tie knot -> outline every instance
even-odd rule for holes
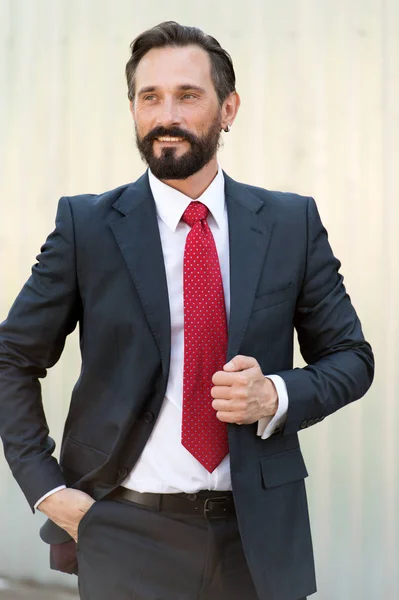
[[[203,203],[196,201],[192,201],[183,213],[182,220],[186,223],[191,227],[196,223],[201,220],[206,219],[209,211],[207,207]]]

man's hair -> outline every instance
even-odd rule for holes
[[[128,87],[128,99],[133,101],[135,94],[135,75],[138,64],[145,54],[153,48],[176,47],[183,47],[191,45],[196,45],[205,50],[208,54],[211,64],[211,75],[220,105],[221,105],[230,93],[235,91],[235,74],[231,57],[221,46],[215,38],[205,33],[197,27],[183,26],[173,21],[166,21],[140,34],[131,44],[131,56],[126,65],[125,71]]]

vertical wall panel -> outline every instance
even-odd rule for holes
[[[377,356],[376,382],[367,397],[300,435],[310,474],[308,486],[319,586],[317,597],[323,600],[372,600],[399,596],[398,456],[399,274],[399,3],[395,0],[259,0],[189,3],[181,0],[140,3],[129,0],[0,0],[0,315],[2,319],[26,278],[42,242],[53,227],[57,200],[61,195],[88,192],[99,192],[135,179],[144,168],[134,148],[134,132],[128,109],[124,73],[130,42],[138,32],[166,18],[200,26],[217,37],[233,56],[243,107],[219,157],[223,166],[234,178],[273,189],[293,190],[315,196],[335,252],[342,261],[346,284]],[[75,585],[74,580],[47,570],[47,549],[36,537],[42,515],[33,516],[1,458],[0,471],[0,574]],[[60,440],[70,392],[80,368],[76,335],[71,335],[62,358],[42,385],[52,436]]]

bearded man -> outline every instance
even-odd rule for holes
[[[78,574],[81,600],[299,600],[316,590],[304,479],[307,473],[296,434],[365,394],[373,379],[373,357],[345,288],[313,199],[244,185],[228,177],[216,162],[221,131],[229,132],[240,105],[231,58],[214,38],[195,28],[167,21],[139,35],[132,44],[126,71],[129,98],[140,153],[149,168],[138,181],[101,194],[63,197],[59,203],[55,230],[50,234],[25,285],[0,329],[0,422],[7,460],[32,509],[37,508],[49,517],[40,534],[51,546],[51,566]],[[39,380],[61,355],[65,340],[79,322],[82,369],[72,395],[58,463],[52,455],[54,448],[43,411]],[[293,336],[295,327],[306,368],[293,370]]]

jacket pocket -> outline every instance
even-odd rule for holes
[[[260,462],[263,486],[267,489],[279,486],[306,478],[308,474],[300,448],[299,447],[282,453],[261,458]]]
[[[103,464],[108,458],[108,454],[72,438],[66,438],[61,451],[60,463],[64,467],[82,475],[89,473]]]
[[[253,312],[282,303],[288,300],[293,297],[294,289],[293,283],[290,284],[281,288],[276,290],[266,291],[257,294],[253,306]]]

